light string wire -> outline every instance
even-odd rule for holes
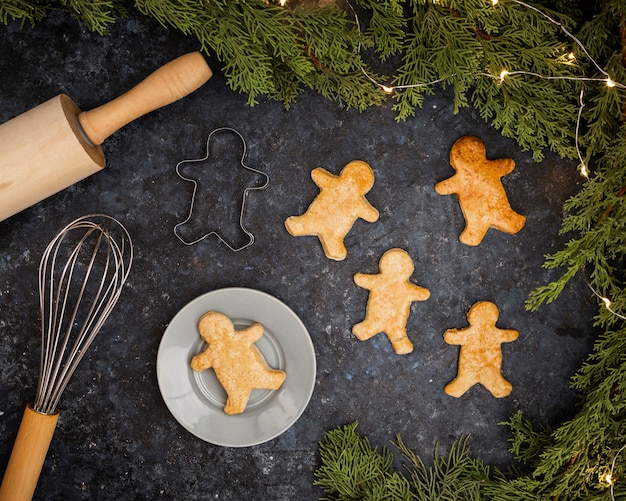
[[[584,272],[584,265],[583,268],[583,275],[585,282],[587,286],[591,291],[603,304],[606,309],[615,316],[623,320],[626,320],[626,316],[619,313],[612,309],[612,303],[609,298],[598,293],[587,278]]]
[[[618,456],[626,449],[626,444],[624,444],[618,451],[613,458],[609,472],[605,478],[607,482],[610,486],[610,491],[611,501],[615,501],[614,490],[614,472]]]
[[[563,24],[539,9],[521,0],[509,0],[539,14],[556,26],[577,45],[588,59],[605,78],[562,76],[554,76],[544,75],[534,72],[518,70],[512,71],[504,70],[497,76],[487,73],[481,73],[486,77],[498,80],[498,84],[502,84],[507,76],[524,75],[546,80],[566,80],[583,82],[579,96],[579,107],[575,129],[575,148],[580,164],[580,175],[589,180],[589,173],[582,155],[579,141],[583,110],[585,106],[584,97],[584,82],[603,82],[610,88],[617,87],[626,90],[626,85],[613,80],[608,73],[595,60],[580,40],[567,29]],[[395,90],[402,90],[414,88],[431,86],[444,81],[454,76],[453,74],[423,83],[388,86],[380,83],[367,73],[364,67],[360,67],[361,71],[367,79],[387,93],[391,93]],[[615,501],[614,490],[614,471],[618,457],[626,448],[626,443],[618,451],[613,458],[610,469],[605,479],[610,488],[610,500]],[[626,316],[620,314],[611,308],[611,303],[610,299],[598,293],[583,274],[585,281],[592,292],[602,303],[609,312],[621,319],[626,320]],[[361,25],[358,15],[350,2],[346,2],[353,14],[358,31],[361,32]],[[496,7],[501,0],[491,0],[492,5]],[[362,50],[360,41],[357,48],[357,54]],[[286,0],[281,0],[281,5],[285,6]],[[571,52],[570,59],[575,57]]]
[[[488,73],[482,73],[482,76],[498,80],[499,85],[503,83],[506,77],[520,75],[524,75],[547,80],[564,80],[586,82],[603,82],[609,87],[618,87],[626,90],[626,85],[614,81],[592,56],[581,41],[566,28],[563,24],[539,9],[520,0],[510,0],[510,1],[539,14],[556,26],[577,45],[593,65],[605,78],[566,76],[555,76],[545,75],[534,72],[520,70],[510,71],[503,69],[498,76]],[[454,73],[428,82],[412,84],[396,85],[388,85],[382,84],[369,75],[363,66],[361,70],[367,79],[387,93],[391,93],[395,90],[405,90],[411,88],[428,87],[452,78]],[[579,141],[580,128],[584,106],[583,96],[584,92],[582,87],[579,100],[580,105],[575,128],[575,149],[580,162],[580,174],[587,179],[589,173],[581,152]],[[353,14],[358,32],[362,31],[360,21],[355,9],[350,2],[346,2]],[[495,9],[501,0],[490,0]],[[358,44],[357,53],[361,51],[361,43]],[[575,58],[571,52],[570,59]]]

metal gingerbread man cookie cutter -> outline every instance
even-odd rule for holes
[[[193,184],[193,189],[191,197],[189,212],[186,219],[178,223],[174,227],[174,233],[179,240],[184,244],[190,246],[202,241],[210,236],[214,235],[233,252],[238,252],[250,246],[255,242],[255,238],[254,234],[247,230],[244,224],[247,197],[251,191],[267,189],[270,179],[267,174],[257,169],[252,168],[244,163],[247,153],[247,145],[245,139],[237,130],[227,127],[220,127],[212,131],[209,135],[206,142],[206,154],[203,158],[182,160],[176,166],[176,173],[180,178]],[[217,230],[213,230],[194,240],[188,241],[179,233],[178,229],[187,223],[192,219],[194,212],[194,207],[199,183],[194,179],[187,177],[181,173],[181,168],[184,164],[200,162],[208,160],[210,156],[210,143],[212,138],[215,133],[224,131],[231,132],[239,136],[243,144],[243,152],[241,157],[240,164],[244,169],[264,176],[266,181],[263,185],[259,186],[248,187],[244,190],[239,218],[239,227],[248,237],[248,242],[242,246],[238,247],[234,247],[227,242]]]

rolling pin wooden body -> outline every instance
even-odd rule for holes
[[[102,169],[105,165],[105,157],[100,144],[110,135],[131,121],[147,113],[184,97],[202,85],[213,75],[204,58],[198,51],[180,57],[158,69],[135,87],[113,101],[89,111],[81,112],[68,96],[60,95],[32,109],[0,126],[0,217],[1,221],[81,180]]]

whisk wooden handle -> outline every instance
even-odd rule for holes
[[[204,84],[213,75],[211,70],[200,52],[194,52],[179,57],[161,67],[129,91],[110,102],[89,111],[83,112],[77,117],[85,133],[92,143],[99,145],[113,133],[133,120],[149,112],[171,103],[189,94]]]
[[[35,412],[30,404],[26,408],[19,428],[17,436],[0,489],[0,501],[30,501],[33,496],[59,416],[58,412],[52,415],[47,415]]]

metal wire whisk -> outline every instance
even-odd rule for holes
[[[126,228],[117,220],[104,214],[94,214],[79,218],[63,228],[45,249],[39,267],[39,286],[41,317],[41,354],[38,386],[34,403],[26,408],[0,490],[0,500],[28,500],[32,498],[59,415],[58,402],[70,379],[84,355],[105,322],[119,298],[129,273],[134,253],[132,241]]]
[[[71,223],[52,240],[44,252],[39,269],[39,284],[42,342],[39,382],[33,409],[40,413],[51,414],[56,411],[60,397],[80,361],[116,304],[130,270],[133,253],[133,246],[128,232],[117,220],[103,215],[83,217]],[[103,218],[114,224],[112,229],[102,223]]]

